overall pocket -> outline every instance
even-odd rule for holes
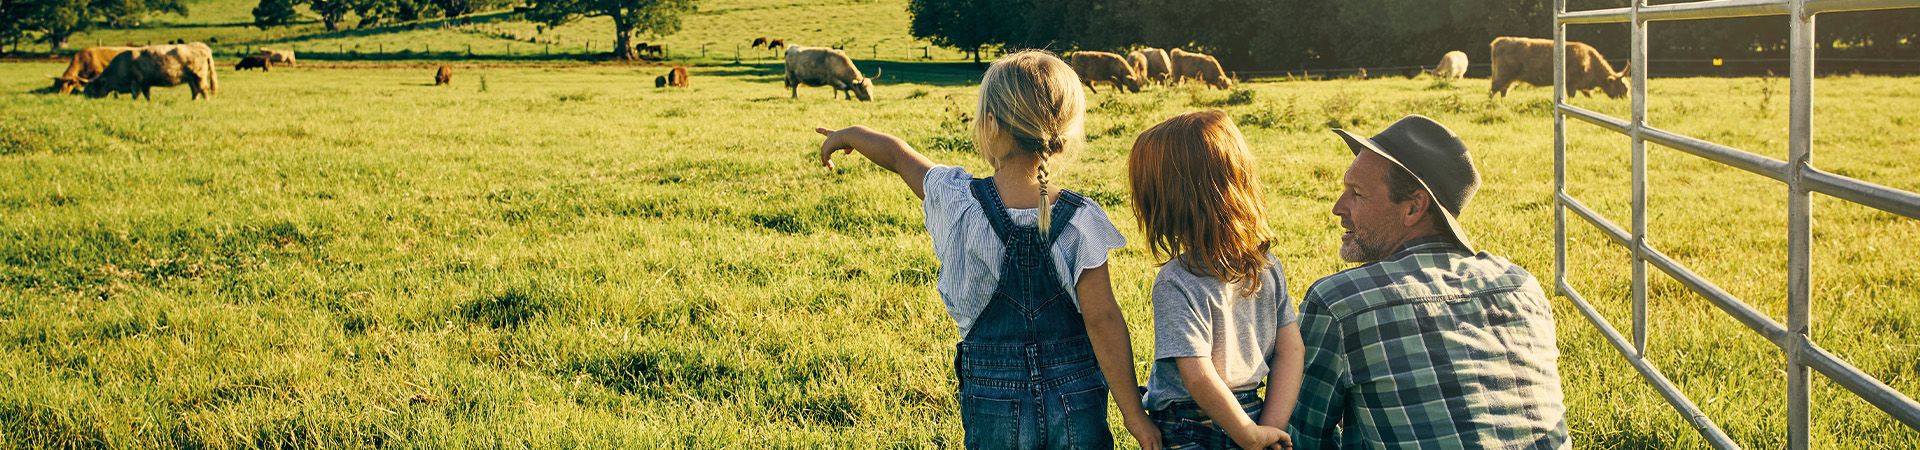
[[[1107,422],[1108,403],[1107,399],[1108,389],[1096,383],[1088,389],[1063,394],[1064,412],[1066,416],[1062,421],[1068,448],[1081,449],[1112,449],[1114,439]]]
[[[962,392],[959,396],[965,447],[969,449],[1006,449],[1015,448],[1018,444],[1022,403],[1019,399],[1005,400],[982,397]]]

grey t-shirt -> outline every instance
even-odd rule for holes
[[[1149,378],[1145,402],[1147,409],[1161,410],[1176,401],[1190,401],[1192,397],[1183,383],[1174,358],[1209,356],[1217,374],[1232,391],[1241,391],[1257,388],[1267,377],[1278,329],[1296,322],[1295,306],[1287,297],[1283,270],[1276,258],[1269,256],[1272,265],[1261,273],[1261,288],[1250,296],[1241,294],[1239,285],[1230,285],[1216,278],[1193,274],[1177,257],[1161,267],[1152,290],[1155,337],[1154,364]]]

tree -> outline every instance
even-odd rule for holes
[[[304,0],[310,10],[320,16],[327,31],[338,31],[340,22],[344,20],[347,13],[351,12],[354,6],[354,0]]]
[[[632,37],[635,31],[651,35],[670,34],[678,31],[681,24],[680,14],[697,10],[695,0],[531,0],[531,10],[525,15],[528,19],[555,27],[584,17],[603,16],[611,18],[616,28],[615,57],[624,60],[639,60],[639,53],[632,47]]]
[[[255,26],[263,30],[273,26],[282,26],[290,24],[297,15],[295,8],[295,0],[262,0],[252,11]]]
[[[987,0],[910,0],[908,10],[911,17],[910,32],[915,38],[924,39],[937,46],[952,48],[969,53],[975,62],[979,64],[981,49],[989,45],[1004,43],[995,27]]]

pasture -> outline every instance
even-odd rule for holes
[[[937,268],[913,196],[888,172],[852,158],[833,173],[817,166],[815,126],[867,125],[898,134],[937,161],[987,171],[968,143],[977,74],[961,65],[889,64],[871,103],[832,100],[827,88],[805,88],[791,101],[774,64],[695,67],[690,89],[655,89],[658,66],[456,67],[452,86],[432,87],[432,66],[221,72],[219,96],[193,103],[184,88],[156,89],[153,102],[33,94],[59,64],[0,64],[0,425],[0,448],[607,448],[954,448],[960,446],[951,364],[956,333],[932,286]],[[1328,126],[1375,132],[1403,114],[1426,114],[1450,126],[1470,144],[1486,182],[1463,216],[1479,244],[1552,280],[1552,127],[1548,89],[1520,87],[1508,99],[1487,100],[1485,80],[1251,81],[1233,92],[1161,87],[1126,96],[1105,89],[1089,98],[1088,145],[1070,156],[1055,178],[1101,203],[1131,242],[1112,256],[1115,289],[1132,329],[1137,364],[1143,376],[1153,344],[1147,289],[1157,261],[1146,255],[1126,200],[1125,158],[1135,134],[1168,116],[1205,107],[1229,110],[1253,144],[1294,300],[1314,279],[1347,267],[1335,256],[1340,230],[1329,210],[1350,155]],[[1911,396],[1920,389],[1920,223],[1815,196],[1814,340]],[[1650,241],[1780,321],[1785,309],[1785,186],[1650,145]],[[1654,273],[1650,357],[1736,439],[1756,449],[1784,446],[1784,356],[1682,286]],[[1565,300],[1555,299],[1570,427],[1579,448],[1701,447],[1703,442]],[[1827,170],[1909,190],[1920,189],[1919,80],[1842,76],[1820,80],[1815,161]],[[1785,79],[1655,79],[1651,123],[1779,158],[1786,152],[1787,96]],[[1628,140],[1572,121],[1570,190],[1619,224],[1629,218]],[[1813,442],[1819,448],[1914,448],[1920,436],[1824,380],[1815,382]],[[1619,327],[1627,321],[1627,253],[1577,221],[1569,224],[1573,280]],[[1579,102],[1592,109],[1625,116],[1627,101],[1601,98]]]

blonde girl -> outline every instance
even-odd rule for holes
[[[1300,390],[1304,352],[1292,303],[1286,296],[1285,279],[1279,262],[1267,252],[1273,236],[1266,224],[1264,204],[1252,156],[1242,135],[1224,112],[1208,111],[1180,115],[1154,126],[1137,138],[1128,162],[1133,204],[1140,226],[1154,255],[1166,258],[1152,288],[1156,353],[1144,401],[1168,448],[1285,448],[1291,443],[1284,430]],[[1268,389],[1263,400],[1258,391],[1263,381]]]
[[[962,423],[967,448],[1109,448],[1114,444],[1106,416],[1108,396],[1118,405],[1127,428],[1145,448],[1158,448],[1158,433],[1140,405],[1126,323],[1113,296],[1106,263],[1108,251],[1126,243],[1096,202],[1054,185],[1055,158],[1081,142],[1085,104],[1078,77],[1065,63],[1050,53],[1026,50],[995,61],[984,74],[975,124],[976,148],[992,167],[994,176],[978,180],[960,166],[937,166],[897,137],[858,126],[838,130],[818,129],[827,138],[820,148],[821,163],[831,169],[834,151],[856,152],[898,175],[923,202],[926,224],[941,267],[936,287],[961,336],[955,360]]]

